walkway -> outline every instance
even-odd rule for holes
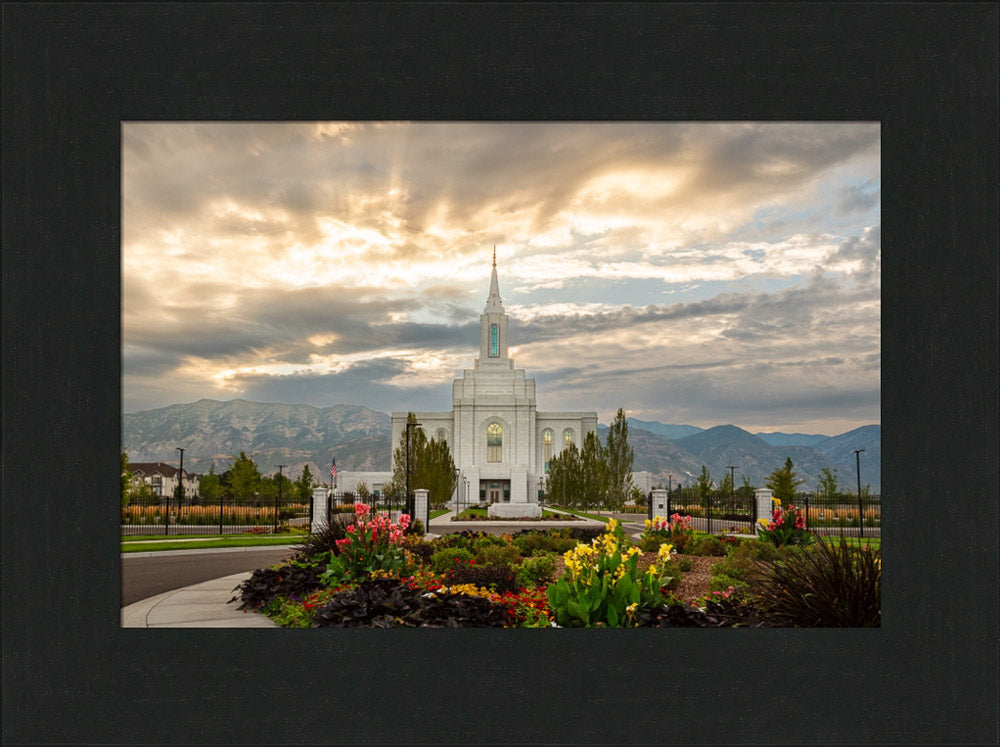
[[[236,610],[237,604],[228,602],[235,594],[234,588],[252,574],[244,572],[211,580],[160,594],[124,607],[121,611],[121,627],[126,628],[279,628],[276,624],[264,615]]]

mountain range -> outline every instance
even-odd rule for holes
[[[295,480],[307,463],[317,480],[328,476],[331,457],[336,456],[338,470],[386,471],[391,468],[391,416],[359,405],[339,405],[323,408],[308,405],[268,404],[237,400],[225,402],[204,399],[194,402],[123,415],[122,446],[132,462],[176,462],[178,445],[184,447],[185,468],[196,473],[206,473],[214,462],[217,472],[224,471],[241,450],[253,458],[264,473],[276,472],[278,464],[285,465],[284,473]],[[861,457],[861,482],[880,493],[880,425],[867,425],[836,436],[812,434],[752,433],[730,424],[705,429],[688,425],[676,425],[628,418],[629,441],[635,451],[634,470],[651,472],[655,483],[692,484],[705,465],[717,484],[734,464],[737,486],[743,485],[743,475],[755,486],[763,486],[767,476],[790,458],[804,490],[815,489],[820,472],[825,466],[835,471],[842,489],[856,490],[856,459],[852,449],[865,449]],[[603,441],[608,426],[597,426]]]

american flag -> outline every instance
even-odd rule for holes
[[[331,481],[335,481],[337,473],[336,463],[335,462],[335,458],[333,458],[330,471],[331,477]]]

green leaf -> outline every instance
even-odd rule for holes
[[[618,627],[619,621],[619,617],[617,612],[615,608],[609,606],[607,613],[607,620],[610,626],[614,627]]]

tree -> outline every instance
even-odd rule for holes
[[[407,438],[409,435],[409,462],[410,474],[409,487],[411,491],[417,487],[414,480],[417,473],[420,454],[426,449],[427,440],[426,435],[421,427],[404,428],[400,436],[399,444],[393,452],[393,473],[392,486],[400,494],[405,493],[407,485],[406,469],[407,465]],[[413,425],[417,423],[416,416],[412,411],[407,414],[407,423]]]
[[[299,478],[295,483],[295,492],[299,500],[306,502],[311,501],[312,495],[312,489],[314,485],[313,477],[308,464],[306,464],[303,469],[302,473]]]
[[[607,463],[605,449],[595,431],[591,431],[586,434],[580,456],[581,502],[586,509],[595,508],[603,505],[606,497],[608,480],[607,475]]]
[[[225,472],[222,477],[223,482],[237,499],[248,500],[253,498],[255,493],[260,492],[261,475],[256,463],[246,455],[242,450],[230,469]]]
[[[457,484],[457,477],[454,463],[447,442],[443,440],[439,441],[432,438],[426,445],[419,462],[416,487],[426,488],[429,492],[428,499],[431,504],[439,507],[443,505],[451,498]]]
[[[703,465],[701,473],[698,478],[696,483],[697,489],[697,494],[701,505],[707,508],[710,499],[712,494],[714,483],[707,468],[707,466]]]
[[[634,459],[634,449],[628,444],[628,426],[623,408],[619,408],[615,418],[609,429],[606,440],[606,458],[607,502],[610,508],[621,509],[627,497],[631,496],[634,486],[632,479],[632,470]]]
[[[717,494],[720,499],[729,499],[733,493],[734,488],[731,472],[724,472],[724,476],[718,487]]]
[[[202,475],[199,479],[199,487],[198,491],[203,503],[208,504],[213,503],[219,500],[222,488],[221,483],[220,476],[215,473],[215,464],[213,461],[208,474]]]
[[[832,472],[828,467],[824,467],[821,472],[818,478],[818,482],[817,497],[824,500],[833,501],[838,494],[838,481],[835,468]]]
[[[121,505],[122,510],[128,505],[130,496],[129,497],[131,482],[131,471],[129,467],[129,460],[126,452],[124,450],[121,452],[120,469],[120,487],[121,493],[120,495]]]
[[[582,469],[579,450],[573,442],[550,461],[550,470],[548,475],[546,492],[551,502],[565,507],[579,507],[581,503],[580,498],[582,491],[581,479]]]
[[[775,470],[766,480],[766,487],[772,490],[774,498],[778,499],[784,504],[794,501],[797,487],[805,480],[797,479],[796,473],[793,470],[792,458],[788,457],[783,467]]]
[[[393,478],[387,489],[403,493],[406,488],[407,445],[406,440],[409,431],[409,460],[410,472],[409,487],[411,491],[419,488],[429,490],[428,501],[434,505],[440,505],[449,500],[457,482],[454,463],[447,442],[434,439],[428,440],[422,427],[404,428],[399,444],[393,453]],[[413,424],[417,422],[414,412],[408,412],[407,422]]]

